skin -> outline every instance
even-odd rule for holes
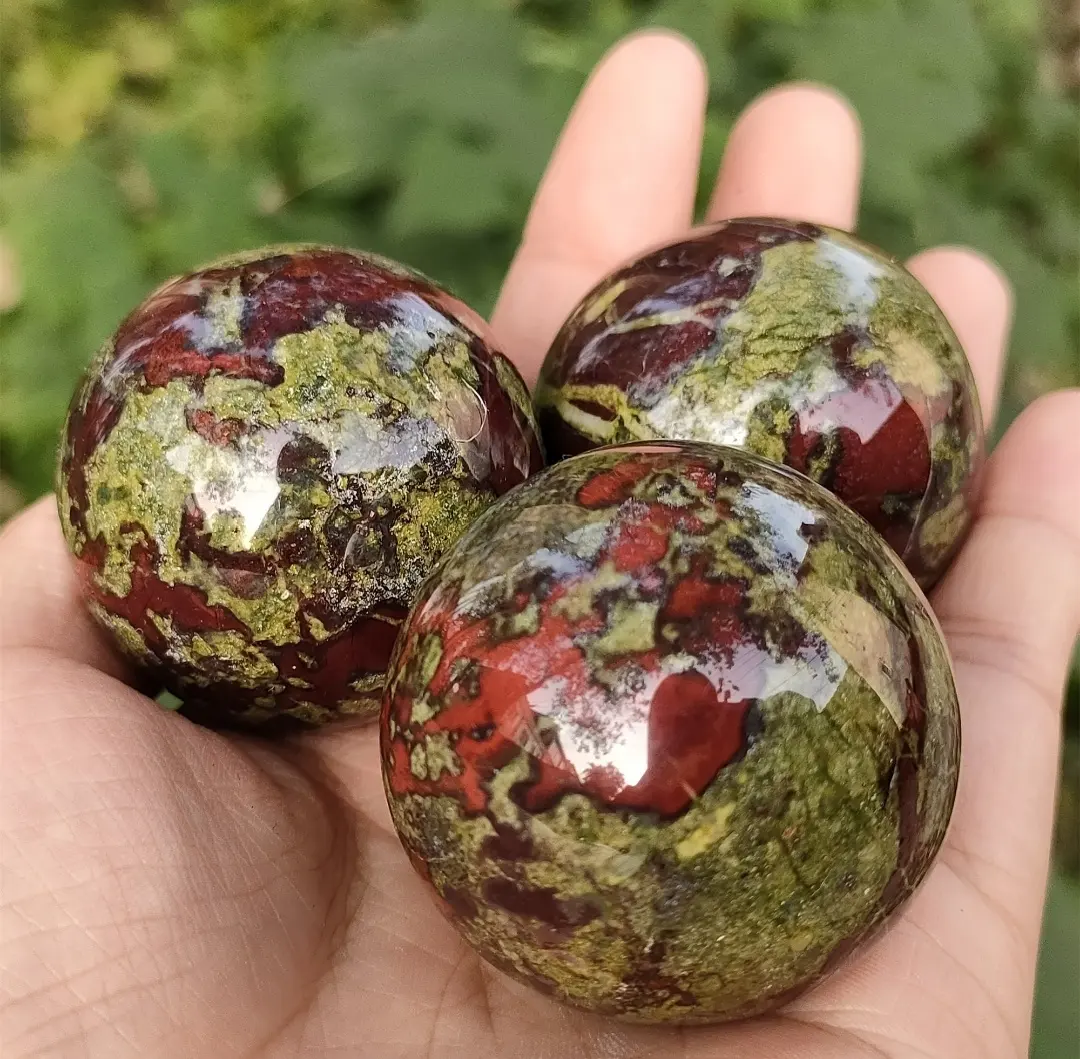
[[[384,778],[393,819],[413,864],[434,887],[451,922],[497,967],[544,992],[583,1008],[632,1021],[682,1024],[739,1019],[778,1007],[823,975],[888,918],[920,883],[944,837],[959,771],[959,713],[948,657],[927,604],[895,558],[861,519],[813,484],[741,450],[661,442],[582,454],[549,469],[483,513],[425,584],[398,640],[381,721]]]
[[[925,289],[893,258],[843,232],[810,223],[757,218],[736,220],[704,227],[615,271],[589,292],[559,331],[545,360],[535,395],[549,458],[555,459],[605,444],[661,438],[680,438],[743,446],[771,460],[792,466],[832,490],[886,539],[925,588],[938,579],[968,529],[984,452],[983,429],[974,380],[955,334]]]
[[[1079,393],[1061,393],[1029,407],[990,457],[972,532],[932,600],[954,660],[964,728],[964,757],[951,829],[932,873],[891,930],[833,977],[772,1017],[714,1028],[631,1027],[573,1011],[512,982],[477,959],[437,910],[391,829],[372,730],[319,732],[278,744],[216,734],[159,711],[131,685],[80,606],[51,499],[12,521],[0,539],[0,670],[2,681],[0,1038],[9,1057],[373,1057],[377,1059],[738,1059],[1019,1059],[1027,1055],[1035,962],[1047,869],[1059,747],[1061,688],[1080,619]],[[707,80],[692,49],[672,36],[648,35],[625,42],[603,62],[574,110],[541,188],[492,323],[528,379],[571,307],[611,268],[689,228]],[[849,109],[826,90],[802,86],[776,89],[752,105],[732,131],[710,216],[780,215],[846,228],[854,223],[858,181],[858,133]],[[971,362],[990,422],[1008,330],[1009,295],[999,274],[972,251],[938,248],[910,263],[949,318]]]
[[[66,422],[58,469],[58,513],[93,615],[137,669],[183,699],[183,713],[205,724],[267,730],[375,716],[393,643],[412,597],[433,563],[487,505],[544,464],[528,395],[520,377],[465,307],[424,277],[383,258],[316,246],[274,247],[230,257],[162,285],[126,318],[86,371]]]

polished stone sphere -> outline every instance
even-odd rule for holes
[[[926,588],[940,576],[969,527],[984,444],[978,397],[966,358],[951,328],[924,287],[893,258],[847,234],[815,225],[777,220],[744,219],[709,226],[614,271],[583,299],[554,341],[542,371],[535,400],[550,459],[606,444],[661,438],[698,440],[741,446],[800,471],[829,488],[876,528]]]
[[[127,318],[88,369],[72,404],[63,439],[58,479],[59,511],[91,611],[143,674],[182,698],[185,713],[208,724],[245,726],[319,724],[342,716],[375,716],[394,639],[417,587],[440,555],[489,503],[543,465],[528,394],[515,368],[494,348],[480,318],[424,277],[383,258],[326,247],[270,248],[230,258],[164,284]]]
[[[809,479],[742,450],[690,443],[657,443],[596,450],[550,467],[487,509],[449,552],[420,592],[399,639],[380,720],[384,779],[393,820],[408,855],[464,938],[496,967],[552,996],[591,1011],[644,1022],[722,1021],[770,1010],[817,980],[892,915],[923,878],[946,833],[959,770],[959,715],[947,651],[921,590],[869,526]]]

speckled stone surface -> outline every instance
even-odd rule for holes
[[[678,442],[594,451],[551,467],[483,513],[425,584],[400,638],[380,722],[384,777],[394,823],[416,869],[431,882],[447,917],[494,966],[562,1000],[604,1014],[646,1022],[719,1021],[763,1012],[798,994],[884,921],[921,881],[942,841],[953,803],[959,759],[959,717],[948,656],[929,608],[913,580],[867,526],[815,483],[743,451]]]
[[[926,588],[940,575],[967,530],[985,448],[978,398],[968,363],[951,328],[925,289],[896,260],[847,234],[804,223],[747,218],[709,226],[616,271],[586,296],[558,335],[545,362],[535,398],[550,459],[606,444],[658,438],[681,438],[741,446],[801,471],[830,489],[876,527]]]
[[[71,407],[61,450],[58,486],[60,516],[94,615],[126,654],[181,698],[190,717],[215,725],[318,724],[344,715],[375,716],[393,641],[417,587],[436,559],[488,504],[544,464],[527,392],[514,367],[490,345],[482,320],[424,277],[382,258],[322,247],[269,248],[227,259],[163,285],[127,318],[89,368]]]

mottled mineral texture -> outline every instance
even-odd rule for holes
[[[847,234],[811,224],[747,218],[706,227],[613,273],[586,296],[559,333],[545,362],[535,400],[551,459],[606,444],[659,438],[686,439],[741,446],[800,471],[829,488],[882,534],[925,588],[934,582],[946,566],[968,527],[985,446],[980,409],[969,366],[954,333],[926,290],[895,259]]]
[[[722,1021],[766,1011],[797,994],[885,921],[921,881],[943,839],[959,771],[959,719],[949,660],[931,612],[915,583],[870,527],[814,482],[744,451],[683,442],[596,450],[555,465],[486,510],[424,586],[399,640],[380,721],[384,779],[395,826],[409,855],[460,932],[491,964],[549,994],[595,1012],[646,1022]]]
[[[376,715],[394,637],[418,586],[437,558],[494,499],[543,465],[528,394],[514,367],[492,346],[480,319],[424,277],[382,258],[322,246],[270,248],[227,259],[163,285],[128,317],[92,363],[72,404],[61,449],[58,484],[60,516],[93,613],[128,657],[184,700],[184,711],[197,720],[217,725],[317,724],[345,715]]]

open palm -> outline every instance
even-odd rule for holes
[[[576,1059],[580,1057],[997,1059],[1025,1057],[1056,774],[1061,683],[1080,616],[1079,392],[1042,399],[1014,426],[991,460],[976,529],[934,600],[953,652],[964,714],[965,754],[957,809],[947,845],[927,883],[892,930],[821,986],[775,1016],[736,1025],[686,1030],[626,1026],[563,1008],[518,986],[481,962],[442,919],[399,847],[384,804],[374,730],[330,730],[275,744],[209,732],[161,710],[131,686],[80,608],[51,500],[16,518],[0,539],[2,686],[0,1037],[6,1059],[32,1055],[154,1059],[354,1056],[375,1059]],[[526,376],[534,377],[546,343],[579,295],[621,259],[690,227],[706,84],[699,60],[683,41],[661,34],[625,41],[599,66],[569,122],[538,196],[493,324]],[[859,145],[856,122],[842,103],[821,89],[788,86],[749,107],[732,134],[709,216],[771,214],[851,227],[858,195]],[[938,249],[912,262],[964,340],[990,416],[1008,330],[1009,293],[993,269],[969,251]]]

